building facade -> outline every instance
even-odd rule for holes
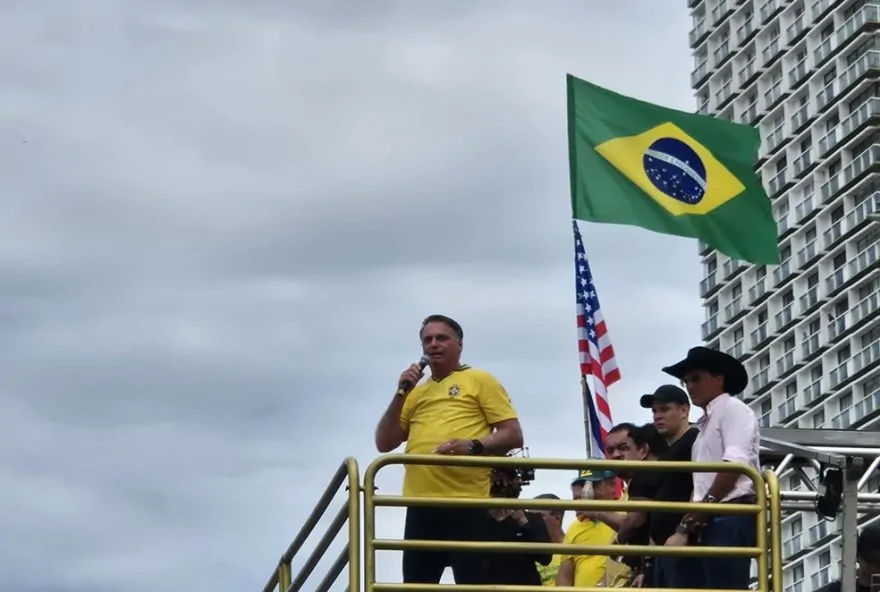
[[[691,78],[700,112],[756,126],[763,138],[758,166],[778,221],[781,265],[771,267],[742,264],[700,244],[704,275],[699,288],[707,316],[701,331],[704,342],[739,357],[747,366],[751,379],[744,397],[766,426],[848,429],[880,429],[880,223],[877,219],[880,208],[880,0],[687,0],[694,19],[689,39],[696,63]],[[839,522],[826,522],[811,512],[787,516],[784,523],[785,587],[788,592],[816,591],[839,576]],[[795,477],[783,481],[783,489],[805,489]],[[880,479],[869,481],[870,491],[880,491]]]

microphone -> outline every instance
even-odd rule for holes
[[[409,381],[404,381],[400,386],[397,392],[397,396],[405,396],[409,391],[413,389],[415,385]],[[420,358],[418,363],[421,373],[429,364],[429,360],[428,356],[424,355]]]

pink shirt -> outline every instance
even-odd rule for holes
[[[751,465],[760,472],[759,456],[760,440],[757,417],[751,408],[739,399],[723,393],[707,405],[704,415],[697,423],[700,431],[692,447],[692,460],[696,462],[731,462]],[[715,473],[694,472],[693,477],[693,501],[700,501],[706,496],[717,474]],[[734,488],[722,501],[755,494],[754,485],[751,479],[743,475],[738,479]]]

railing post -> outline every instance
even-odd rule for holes
[[[286,592],[290,586],[292,581],[291,570],[291,564],[282,559],[279,564],[278,569],[278,584],[279,592]]]

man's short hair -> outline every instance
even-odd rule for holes
[[[426,326],[430,323],[442,323],[451,328],[459,340],[463,340],[463,330],[460,324],[450,317],[439,314],[432,314],[425,318],[422,323],[419,333],[420,340]]]
[[[880,524],[872,524],[864,528],[859,535],[857,541],[857,556],[869,564],[880,564]]]
[[[647,446],[650,454],[658,456],[664,453],[668,448],[668,444],[665,438],[659,432],[653,423],[647,423],[637,429],[632,437],[635,444],[640,448]]]
[[[634,440],[635,440],[634,434],[637,432],[638,428],[635,424],[627,422],[623,422],[625,423],[620,423],[612,427],[608,432],[609,434],[624,431],[626,432],[627,436]]]
[[[547,510],[550,514],[558,518],[560,521],[563,520],[565,511],[564,510],[550,509],[552,510]],[[545,493],[537,496],[533,499],[550,499],[557,500],[561,499],[555,494],[551,493]]]

